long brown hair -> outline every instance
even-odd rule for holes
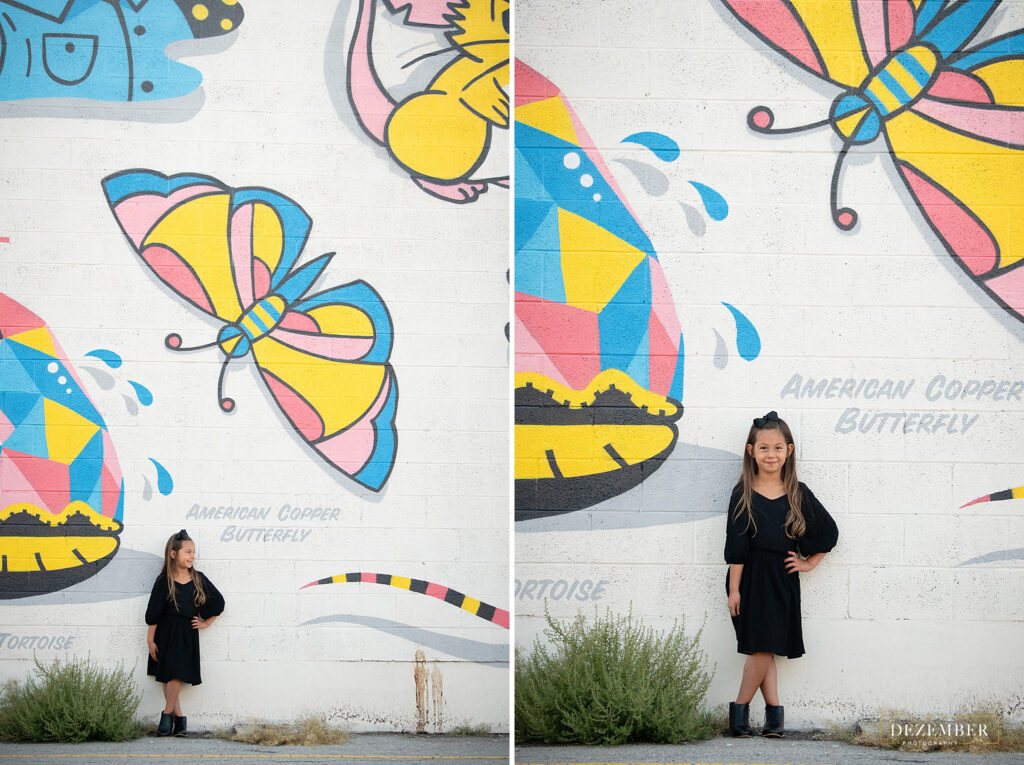
[[[176,564],[171,556],[172,552],[177,553],[185,542],[193,541],[184,528],[170,537],[165,546],[163,573],[166,579],[169,595],[176,608],[178,607],[175,591],[174,573]],[[198,607],[206,603],[206,597],[202,582],[202,578],[194,566],[190,570],[190,575],[195,588],[194,605]]]
[[[753,481],[758,472],[757,465],[752,453],[752,449],[760,432],[768,430],[778,430],[788,446],[795,444],[789,425],[772,411],[763,418],[757,418],[750,428],[744,449],[740,481],[733,491],[740,494],[735,514],[737,520],[745,513],[747,520],[747,528],[753,524],[755,535],[757,529],[752,510]],[[789,509],[783,526],[787,536],[795,539],[803,535],[806,530],[806,523],[802,510],[802,494],[797,476],[795,448],[792,453],[788,455],[782,467],[781,476],[789,503]]]

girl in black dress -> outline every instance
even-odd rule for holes
[[[812,571],[835,545],[839,535],[834,521],[808,487],[798,481],[793,437],[787,424],[774,411],[754,420],[747,437],[740,480],[732,493],[728,514],[725,559],[729,566],[726,583],[728,605],[737,638],[739,652],[748,655],[736,701],[730,703],[730,728],[732,735],[746,737],[754,734],[749,725],[749,703],[759,688],[766,705],[762,736],[782,737],[784,725],[783,707],[779,702],[775,653],[795,659],[804,653],[801,626],[799,572]]]
[[[154,584],[144,619],[149,626],[147,639],[149,656],[147,673],[164,685],[165,706],[157,732],[157,736],[184,735],[187,723],[179,702],[181,683],[200,684],[200,655],[198,631],[209,627],[224,610],[224,599],[207,577],[194,568],[195,544],[183,528],[166,542],[163,569]]]

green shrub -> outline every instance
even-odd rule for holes
[[[674,743],[710,737],[717,732],[713,714],[702,707],[712,678],[705,669],[706,659],[699,643],[703,627],[691,638],[687,638],[679,621],[666,633],[653,631],[631,615],[616,616],[608,612],[588,626],[581,613],[572,622],[557,623],[546,610],[548,647],[538,637],[530,654],[522,657],[518,650],[515,665],[515,725],[517,742],[615,745],[630,742]]]
[[[138,737],[143,732],[135,717],[141,695],[129,672],[122,667],[106,670],[92,663],[89,659],[72,658],[62,663],[57,659],[51,664],[43,664],[36,658],[33,674],[23,684],[13,680],[7,682],[0,693],[0,739],[45,742],[78,742],[90,740],[117,741]]]

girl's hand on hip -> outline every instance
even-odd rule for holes
[[[192,627],[197,630],[206,628],[210,625],[205,621],[201,619],[197,616],[193,616],[191,621]]]
[[[148,650],[150,658],[154,661],[158,661],[157,654],[158,650],[155,642],[148,642]]]
[[[788,573],[806,572],[812,570],[813,566],[806,560],[801,558],[793,551],[788,551],[788,554],[784,561],[784,565]]]
[[[740,601],[740,595],[738,591],[736,592],[730,592],[728,599],[728,606],[731,616],[735,617],[739,617]]]

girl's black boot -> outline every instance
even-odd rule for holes
[[[170,713],[162,712],[157,730],[157,736],[163,737],[170,736],[172,732],[172,723],[173,715]]]
[[[735,702],[730,702],[729,709],[729,720],[730,732],[733,737],[750,737],[754,735],[749,726],[749,703],[745,704],[739,704]]]
[[[762,732],[762,736],[782,738],[784,729],[784,707],[781,705],[778,706],[766,705],[765,710],[765,723]]]
[[[180,716],[174,715],[173,718],[172,735],[177,736],[184,736],[187,729],[187,718],[184,716]]]

